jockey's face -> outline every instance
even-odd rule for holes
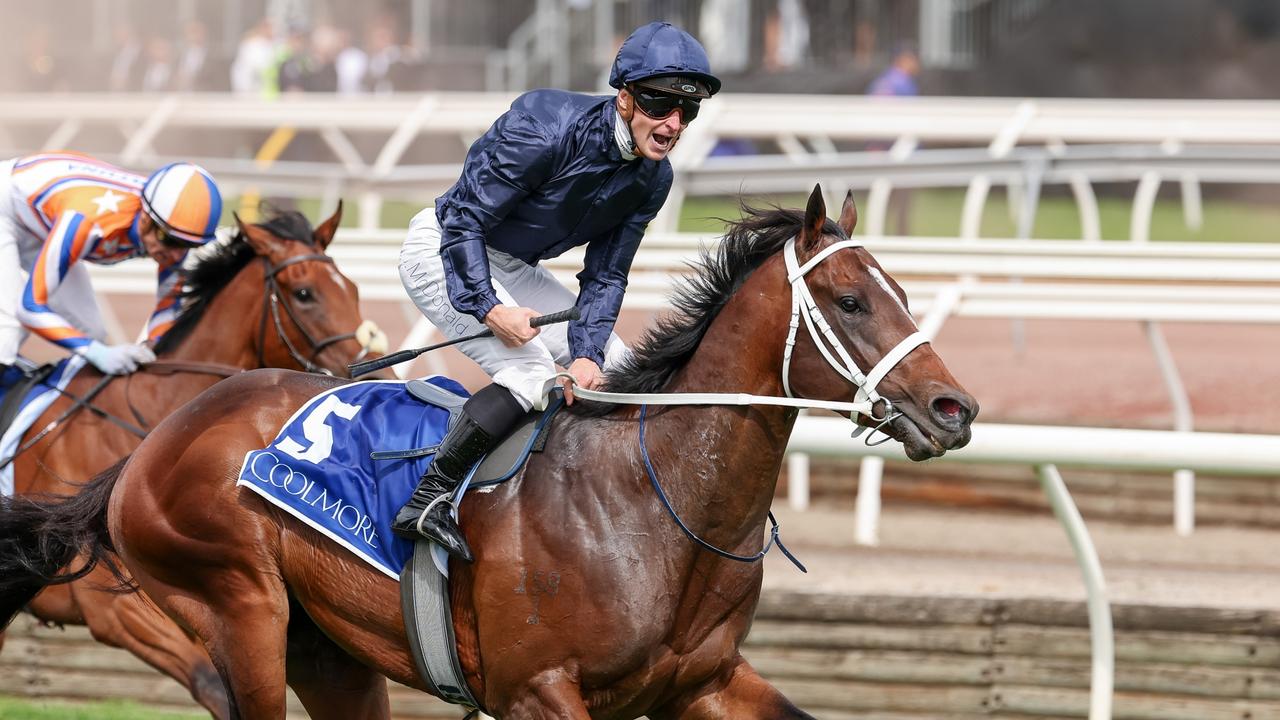
[[[141,214],[139,225],[139,234],[147,255],[163,266],[169,266],[181,261],[189,249],[184,246],[165,242],[165,236],[160,227],[154,223],[145,212]]]
[[[661,118],[652,117],[639,108],[629,90],[620,90],[619,98],[620,106],[628,106],[633,110],[629,123],[637,154],[651,160],[659,161],[666,157],[674,146],[683,130],[688,124],[685,119],[683,110],[678,108]]]

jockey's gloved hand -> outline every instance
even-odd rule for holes
[[[109,346],[95,340],[81,350],[81,354],[99,370],[105,374],[125,374],[135,371],[139,364],[153,361],[157,358],[149,347],[139,344],[122,344]]]

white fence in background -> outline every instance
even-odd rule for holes
[[[1161,179],[1182,182],[1190,224],[1197,223],[1198,181],[1275,182],[1274,146],[1280,143],[1280,102],[958,98],[872,98],[857,96],[755,95],[728,93],[708,101],[671,156],[678,180],[654,229],[673,231],[685,196],[710,193],[806,191],[816,179],[829,183],[834,196],[847,187],[871,187],[868,218],[872,235],[882,231],[884,204],[892,187],[955,185],[969,187],[960,237],[976,237],[982,209],[992,182],[1027,188],[1020,227],[1029,222],[1041,182],[1068,182],[1080,205],[1085,239],[1097,238],[1096,206],[1090,182],[1142,180],[1137,206],[1153,200]],[[324,197],[357,196],[362,228],[376,229],[384,199],[408,198],[424,204],[455,180],[464,150],[508,107],[514,95],[502,93],[435,93],[351,99],[316,94],[285,97],[273,102],[227,95],[0,95],[0,148],[13,154],[75,146],[132,167],[154,167],[173,159],[195,159],[210,166],[231,195],[247,191]],[[315,133],[331,156],[323,162],[276,162],[280,147],[239,158],[207,157],[201,138],[244,139],[282,130]],[[749,139],[781,154],[731,158],[711,155],[722,139]],[[403,162],[411,146],[426,142],[452,162],[410,166]],[[893,142],[889,153],[841,153],[868,140]],[[960,155],[916,152],[920,144],[970,146]],[[1101,143],[1142,144],[1146,148],[1078,148]],[[376,153],[357,148],[373,139]]]

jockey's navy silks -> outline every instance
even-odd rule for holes
[[[668,160],[625,159],[614,137],[615,99],[550,90],[527,92],[471,147],[460,181],[435,202],[441,234],[440,256],[445,264],[449,298],[455,308],[480,320],[500,301],[491,284],[486,245],[531,265],[578,246],[587,245],[577,305],[583,316],[568,327],[572,356],[604,362],[604,350],[620,309],[630,267],[645,228],[664,203],[672,183],[672,171]]]

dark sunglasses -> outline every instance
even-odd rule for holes
[[[697,117],[700,106],[700,99],[691,97],[677,95],[633,86],[630,91],[636,102],[636,107],[647,116],[654,119],[663,119],[669,116],[678,109],[681,111],[681,119],[683,124],[687,124]]]
[[[199,248],[200,244],[194,243],[177,237],[167,233],[161,233],[160,238],[160,243],[167,248],[189,250]]]

